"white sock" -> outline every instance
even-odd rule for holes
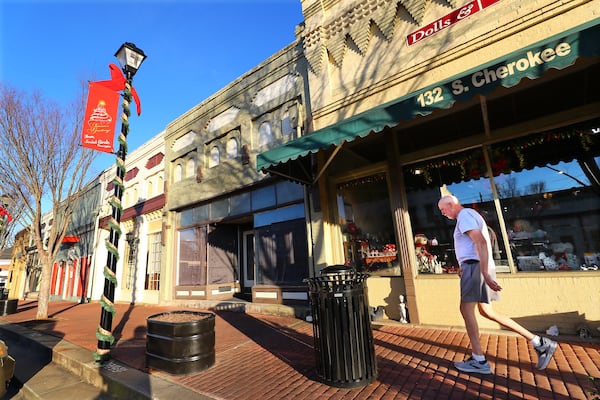
[[[486,359],[484,355],[480,355],[472,354],[472,358],[475,360],[479,362],[487,360]]]
[[[531,340],[532,345],[535,347],[539,347],[542,343],[541,344],[541,339],[540,337],[536,335]]]

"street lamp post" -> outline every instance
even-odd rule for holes
[[[121,117],[121,131],[118,139],[119,145],[116,160],[116,176],[113,182],[114,186],[114,193],[109,202],[111,206],[110,233],[106,244],[108,252],[106,265],[104,269],[104,289],[101,301],[102,307],[99,326],[97,330],[98,345],[94,357],[97,362],[107,361],[110,357],[110,348],[114,341],[112,333],[112,320],[115,313],[114,306],[114,296],[116,284],[116,266],[119,258],[118,249],[118,244],[121,233],[120,220],[123,209],[121,203],[124,187],[123,183],[126,171],[125,162],[127,151],[127,144],[126,140],[129,132],[130,103],[132,98],[132,81],[133,77],[146,57],[143,51],[131,43],[125,42],[115,54],[125,75],[126,79],[122,103],[123,113]]]

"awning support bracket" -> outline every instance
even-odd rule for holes
[[[316,176],[311,184],[312,185],[314,185],[319,179],[331,163],[337,154],[341,149],[342,146],[344,142],[343,142],[336,146],[336,147],[323,166]]]

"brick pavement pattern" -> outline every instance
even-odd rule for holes
[[[316,375],[312,325],[296,318],[215,309],[216,319],[216,364],[207,370],[184,376],[177,376],[156,370],[147,370],[145,363],[146,318],[153,314],[186,308],[157,306],[116,304],[117,314],[112,322],[116,341],[111,351],[111,357],[129,366],[178,384],[215,399],[243,400],[380,399],[384,400],[401,399],[593,399],[591,392],[594,386],[589,377],[600,378],[600,341],[593,339],[587,341],[558,337],[559,345],[546,371],[535,370],[536,353],[524,338],[503,332],[482,333],[482,342],[493,370],[493,375],[480,376],[465,374],[454,369],[453,362],[464,359],[468,348],[468,339],[464,330],[431,328],[397,324],[373,324],[373,333],[379,377],[371,384],[357,389],[341,389],[322,383]],[[16,314],[0,317],[0,321],[18,324],[61,338],[94,352],[97,344],[95,333],[100,316],[100,305],[96,303],[83,304],[59,302],[49,303],[49,319],[35,322],[36,301],[21,301]]]

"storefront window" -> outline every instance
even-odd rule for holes
[[[258,256],[256,283],[264,285],[283,285],[287,284],[294,285],[302,284],[303,280],[309,275],[306,230],[306,223],[304,218],[272,223],[255,228],[256,234],[256,249]]]
[[[179,222],[179,226],[182,227],[194,225],[207,221],[209,216],[209,206],[207,205],[200,206],[182,211],[179,215],[180,220]]]
[[[600,198],[598,190],[594,190],[582,169],[579,161],[573,160],[553,165],[549,165],[500,175],[497,180],[498,192],[504,218],[507,228],[509,242],[515,264],[519,271],[535,271],[576,270],[594,268],[600,254]],[[597,166],[600,158],[589,160]]]
[[[405,167],[404,173],[410,217],[417,253],[417,267],[420,273],[457,272],[458,267],[454,253],[452,240],[453,222],[442,216],[437,209],[437,202],[443,193],[455,194],[464,206],[476,209],[487,220],[492,240],[492,252],[499,272],[521,271],[596,270],[600,261],[600,188],[599,149],[600,139],[592,124],[586,126],[566,127],[555,131],[536,134]]]
[[[393,220],[385,172],[341,183],[337,187],[337,199],[339,220],[344,240],[345,263],[361,271],[365,271],[375,275],[400,275],[400,270],[395,238]]]
[[[132,240],[127,243],[126,248],[127,260],[124,266],[123,278],[125,283],[124,285],[126,289],[132,290],[134,286],[135,280],[135,276],[137,256],[137,242],[134,240]]]
[[[276,200],[275,187],[273,186],[262,187],[251,192],[252,210],[258,210],[273,207],[276,205]]]
[[[148,235],[148,261],[146,269],[145,288],[147,290],[160,290],[161,257],[162,251],[161,237],[161,233],[153,233]]]
[[[178,273],[178,277],[177,284],[184,286],[197,286],[206,284],[206,226],[192,228],[179,230]]]
[[[304,187],[299,184],[287,181],[283,181],[276,184],[276,188],[277,204],[281,205],[302,200],[304,196]]]
[[[214,200],[210,205],[210,218],[214,220],[214,219],[218,219],[226,217],[229,215],[229,198],[223,198],[225,199]]]
[[[217,284],[234,282],[238,277],[238,252],[237,227],[233,225],[223,224],[219,225],[208,227],[207,243],[208,247],[208,284]]]

